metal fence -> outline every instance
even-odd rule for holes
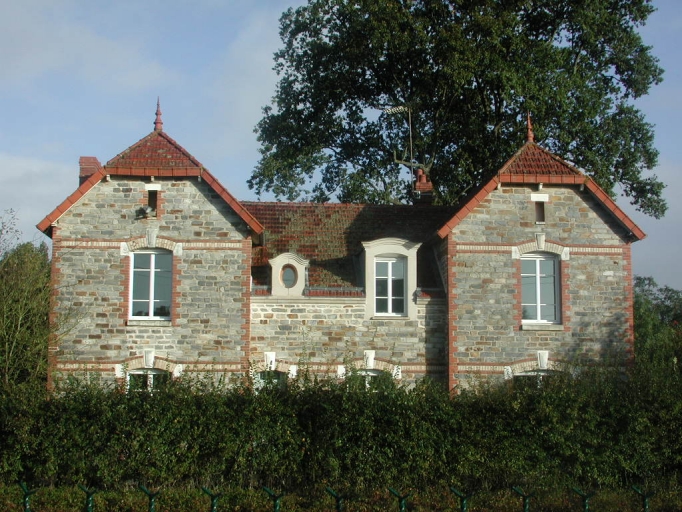
[[[398,512],[408,512],[408,501],[413,493],[411,492],[403,493],[389,486],[388,491],[395,499]],[[537,495],[533,492],[526,492],[520,487],[514,486],[510,489],[521,498],[520,509],[524,512],[531,512],[532,499]],[[459,499],[459,512],[469,512],[470,503],[475,493],[466,493],[450,485],[449,490]],[[86,512],[95,512],[95,506],[94,497],[98,490],[93,488],[88,488],[82,485],[77,485],[84,494],[84,502],[82,510]],[[327,486],[325,491],[334,499],[333,510],[340,512],[344,510],[349,497],[338,492]],[[31,498],[40,488],[30,489],[25,482],[18,482],[23,494],[22,500],[24,512],[32,512],[30,502]],[[282,500],[286,493],[278,493],[266,487],[262,488],[272,503],[272,512],[282,512]],[[649,512],[649,502],[655,493],[644,491],[635,485],[631,487],[640,501],[643,512]],[[580,497],[580,510],[586,512],[590,510],[589,500],[595,496],[596,492],[587,492],[573,486],[572,490]],[[160,491],[152,492],[141,484],[137,487],[147,496],[148,502],[147,512],[156,512],[156,503],[161,493]],[[202,491],[210,501],[207,510],[211,512],[218,512],[218,500],[224,495],[220,493],[215,493],[203,487]]]

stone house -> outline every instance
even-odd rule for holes
[[[351,365],[370,376],[384,369],[406,384],[427,376],[444,382],[451,388],[479,375],[509,377],[539,370],[560,369],[565,362],[631,354],[633,343],[631,243],[646,236],[590,177],[535,143],[530,126],[528,140],[490,180],[455,207],[430,205],[431,185],[422,171],[415,175],[416,204],[404,206],[250,202],[239,202],[206,168],[164,132],[159,108],[152,132],[103,165],[94,157],[80,158],[80,186],[36,226],[52,239],[53,304],[52,320],[59,328],[49,347],[50,380],[71,373],[91,372],[108,381],[128,379],[143,387],[188,372],[215,372],[241,378],[252,369],[282,378],[307,370],[342,378]]]

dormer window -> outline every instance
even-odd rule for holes
[[[412,299],[417,287],[417,252],[421,244],[395,238],[387,238],[363,243],[365,250],[365,284],[367,300],[367,306],[366,313],[368,317],[416,317],[416,302]]]
[[[283,253],[269,261],[272,271],[271,287],[273,296],[302,296],[306,285],[306,275],[309,261],[293,253]]]

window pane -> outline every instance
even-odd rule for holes
[[[556,307],[552,303],[547,305],[541,305],[541,320],[553,322],[557,320]]]
[[[162,254],[155,254],[155,267],[156,269],[170,272],[172,269],[172,255],[169,253]]]
[[[554,260],[540,260],[540,273],[548,276],[552,276],[556,273],[554,272],[555,264]]]
[[[535,276],[522,276],[522,304],[532,304],[537,302],[536,289],[536,281]]]
[[[392,269],[393,270],[392,274],[394,278],[404,278],[405,272],[405,263],[403,258],[400,258],[393,262]]]
[[[161,373],[155,373],[151,375],[152,379],[152,383],[153,389],[158,389],[162,388],[167,385],[170,380],[170,373],[166,372]]]
[[[149,301],[133,301],[133,309],[132,316],[149,316]]]
[[[376,265],[376,277],[388,277],[388,271],[389,263],[387,262],[377,262]]]
[[[293,267],[289,266],[285,266],[282,270],[281,279],[282,277],[282,282],[285,288],[291,288],[296,285],[297,280],[297,276],[296,271]]]
[[[548,304],[554,304],[555,300],[555,280],[553,276],[548,277],[540,277],[540,286],[541,302]]]
[[[523,305],[522,310],[522,319],[527,320],[535,320],[537,319],[536,312],[536,307],[531,305]]]
[[[401,296],[401,298],[396,298],[392,299],[392,313],[397,314],[403,314],[404,312],[404,300]]]
[[[154,308],[154,316],[165,317],[170,317],[170,302],[155,301]]]
[[[401,279],[396,279],[392,281],[392,297],[397,298],[403,298],[404,296],[404,281],[401,277]]]
[[[151,297],[149,296],[150,290],[150,273],[146,271],[134,271],[133,278],[133,300],[147,300]]]
[[[522,274],[535,274],[536,270],[536,260],[521,260],[521,268]]]
[[[161,301],[166,301],[170,302],[171,294],[171,274],[168,272],[158,272],[155,274],[154,291],[154,299]]]
[[[376,312],[379,313],[388,313],[388,299],[384,298],[377,298],[376,301]]]
[[[151,254],[138,253],[133,255],[134,261],[134,269],[150,269]]]
[[[377,279],[376,282],[376,296],[379,297],[387,297],[388,295],[388,280],[386,279]]]

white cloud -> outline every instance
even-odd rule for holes
[[[69,79],[73,77],[96,85],[107,90],[140,90],[173,77],[171,73],[153,59],[145,57],[141,44],[131,37],[109,38],[97,32],[97,26],[79,18],[75,13],[79,7],[71,2],[56,2],[41,0],[23,0],[19,2],[3,2],[0,8],[0,66],[4,73],[0,74],[0,87],[7,88],[30,84],[39,79],[54,80],[56,75]]]
[[[48,240],[38,232],[35,225],[39,222],[76,189],[78,185],[78,167],[61,163],[8,154],[0,152],[0,209],[3,211],[11,209],[15,211],[17,220],[17,226],[22,232],[22,239],[26,241],[36,240],[43,241]]]

